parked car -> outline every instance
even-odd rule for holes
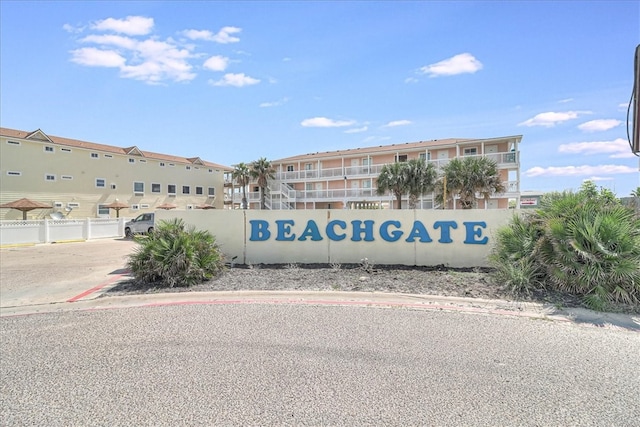
[[[154,213],[145,213],[140,215],[134,219],[125,223],[125,236],[130,237],[134,234],[145,233],[149,233],[153,232],[154,226]]]

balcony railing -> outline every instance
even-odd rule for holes
[[[375,165],[352,166],[348,166],[336,168],[328,168],[278,172],[275,175],[275,180],[284,182],[301,181],[307,181],[323,179],[331,180],[340,179],[348,179],[374,177],[379,175],[384,164],[373,164]],[[512,168],[518,164],[519,156],[519,152],[504,152],[502,153],[490,153],[480,157],[487,157],[493,160],[497,163],[499,168]],[[428,162],[440,167],[445,165],[452,159],[433,159]]]

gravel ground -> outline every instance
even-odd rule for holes
[[[577,297],[550,292],[540,292],[530,295],[513,295],[505,285],[495,283],[487,269],[458,269],[394,266],[375,266],[371,268],[364,268],[360,265],[290,265],[269,265],[239,266],[229,269],[211,281],[188,288],[178,287],[174,288],[156,287],[139,284],[133,281],[123,282],[108,291],[104,295],[119,295],[170,292],[226,291],[257,290],[340,291],[381,292],[402,293],[471,298],[529,301],[546,303],[566,307],[577,307],[582,305]]]

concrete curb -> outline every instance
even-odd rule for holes
[[[640,316],[636,317],[624,314],[596,312],[582,308],[558,309],[552,306],[537,303],[408,294],[398,294],[375,292],[294,291],[219,291],[215,292],[186,292],[130,295],[99,298],[100,292],[72,302],[65,302],[0,308],[0,317],[7,317],[47,313],[58,313],[72,311],[85,311],[182,305],[263,304],[370,307],[379,308],[394,308],[418,310],[459,312],[483,315],[499,315],[612,328],[640,332]]]

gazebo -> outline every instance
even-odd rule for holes
[[[52,209],[53,207],[47,204],[31,200],[26,198],[23,198],[18,200],[0,205],[0,208],[8,208],[17,210],[22,211],[23,215],[23,220],[27,220],[27,212],[37,209]]]

